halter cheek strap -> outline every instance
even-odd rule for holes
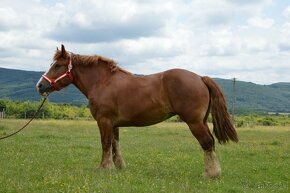
[[[74,80],[73,74],[71,73],[72,67],[73,69],[72,62],[72,58],[71,53],[69,53],[70,59],[68,66],[68,70],[63,74],[57,78],[55,79],[54,79],[47,77],[44,73],[42,76],[44,79],[48,81],[54,90],[58,91],[62,88],[61,87],[57,82],[67,77],[68,77],[70,81],[69,84],[73,82]]]

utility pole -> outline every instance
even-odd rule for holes
[[[1,106],[0,107],[0,119],[4,119],[5,117],[5,108]]]
[[[233,78],[233,82],[232,93],[232,119],[235,126],[235,116],[234,118],[235,114],[235,109],[236,95],[236,78]]]

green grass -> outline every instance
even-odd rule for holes
[[[204,167],[202,150],[185,125],[181,123],[163,123],[149,127],[135,128],[121,128],[120,132],[122,153],[127,167],[123,170],[97,170],[101,156],[101,150],[99,132],[95,121],[71,121],[37,120],[19,134],[11,138],[0,141],[0,192],[114,192],[118,193],[155,192],[240,192],[290,192],[290,127],[269,127],[239,128],[240,143],[236,144],[216,145],[216,151],[221,163],[222,171],[222,178],[215,180],[208,180],[202,177]],[[16,129],[26,121],[23,120],[0,120],[0,136]]]

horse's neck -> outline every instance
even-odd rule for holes
[[[77,62],[74,66],[74,73],[75,79],[74,83],[77,88],[87,97],[88,97],[89,93],[97,83],[98,84],[110,78],[112,75],[111,69],[103,63],[99,61],[98,64],[92,65],[87,65],[89,66],[78,64]]]

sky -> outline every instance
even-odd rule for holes
[[[203,76],[207,76],[230,79],[235,77],[239,80],[261,84],[270,84],[278,82],[290,82],[290,2],[285,0],[143,0],[23,0],[0,0],[0,67],[33,71],[44,71],[48,69],[57,46],[64,44],[67,50],[74,53],[90,55],[96,54],[111,58],[118,62],[118,65],[131,72],[138,74],[148,74],[155,73],[173,68],[180,68],[189,70]]]

